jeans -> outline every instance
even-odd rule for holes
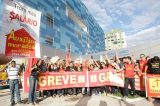
[[[11,95],[11,101],[10,99],[11,103],[15,103],[15,101],[14,98],[15,100],[14,94],[14,90],[16,92],[17,100],[17,102],[21,102],[20,92],[19,85],[19,80],[17,79],[13,79],[15,80],[9,80],[10,89]]]
[[[135,95],[135,78],[125,78],[124,89],[124,96],[128,96],[128,86],[130,83],[131,89],[133,91],[133,95]]]
[[[35,76],[30,76],[29,79],[29,93],[28,102],[31,103],[35,102],[36,98],[36,94],[35,94],[37,86],[37,78],[33,77]]]

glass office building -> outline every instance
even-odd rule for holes
[[[41,12],[40,31],[40,40],[42,56],[45,55],[51,56],[54,55],[64,55],[65,51],[66,51],[66,47],[69,47],[71,49],[71,53],[77,55],[81,55],[94,53],[102,51],[106,50],[105,49],[105,42],[104,33],[102,29],[93,17],[89,12],[85,5],[79,0],[17,0],[29,6],[30,7],[35,9]],[[0,0],[0,32],[1,30],[2,16],[3,12],[2,10],[3,4],[3,0]]]

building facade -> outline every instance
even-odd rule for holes
[[[65,54],[66,48],[68,45],[71,50],[71,53],[77,55],[81,55],[103,51],[105,50],[105,42],[104,33],[102,29],[98,24],[96,21],[88,11],[88,10],[84,4],[79,0],[18,0],[18,1],[23,3],[30,7],[35,9],[41,12],[40,29],[40,36],[41,52],[41,56],[48,55],[46,56],[60,55],[60,56]],[[0,30],[1,32],[2,19],[3,9],[2,11],[3,4],[3,0],[0,0]]]
[[[126,47],[126,43],[125,32],[123,32],[120,30],[112,30],[111,32],[107,33],[106,32],[105,43],[106,50],[112,50],[124,48]]]

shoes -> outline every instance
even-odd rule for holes
[[[151,99],[153,98],[149,97],[146,99],[150,102],[153,100]]]
[[[63,95],[61,94],[58,96],[61,97]]]
[[[16,105],[15,104],[15,102],[13,102],[9,105],[12,106]]]
[[[34,102],[30,103],[34,106],[36,104]]]
[[[76,95],[78,94],[74,93],[75,96],[78,96]]]
[[[29,104],[33,106],[36,104],[33,102],[27,102],[27,104]]]
[[[72,95],[68,94],[66,95],[70,97]]]
[[[15,101],[11,102],[10,106],[14,106],[15,105]]]
[[[55,98],[56,96],[57,95],[52,95],[52,98]]]

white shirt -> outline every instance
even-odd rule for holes
[[[8,67],[7,71],[8,75],[8,78],[11,79],[18,79],[18,76],[19,68],[15,67]]]

